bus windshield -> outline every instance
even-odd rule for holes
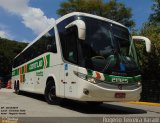
[[[112,73],[120,73],[129,73],[133,73],[133,71],[135,71],[139,70],[139,68],[137,62],[137,57],[135,48],[128,30],[124,27],[114,24],[104,21],[87,17],[83,17],[79,18],[81,19],[85,22],[86,26],[86,40],[84,41],[80,41],[81,50],[82,54],[83,60],[82,60],[85,65],[86,68],[91,69],[105,73],[111,72]]]

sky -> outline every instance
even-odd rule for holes
[[[60,18],[59,17],[56,13],[56,12],[59,7],[60,3],[68,0],[0,0],[0,37],[23,42],[30,42],[33,40],[50,25],[54,22],[54,19]],[[153,1],[151,0],[118,0],[116,1],[121,2],[132,9],[132,14],[133,14],[132,18],[136,23],[136,29],[140,29],[142,26],[144,22],[146,22],[149,16],[152,12],[151,7],[153,5]],[[107,2],[109,0],[103,0]]]

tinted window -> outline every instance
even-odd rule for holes
[[[31,45],[33,46],[31,46],[21,54],[14,60],[14,64],[13,67],[16,67],[34,58],[35,58],[44,53],[49,52],[57,53],[57,49],[56,44],[55,35],[54,28],[53,28],[33,44]]]
[[[77,45],[77,38],[78,40],[77,36],[78,38],[77,33],[77,27],[75,26],[73,27],[72,27],[68,29],[67,30],[66,36],[65,49],[65,59],[73,63],[77,63],[78,62],[78,58]]]
[[[62,47],[63,57],[67,60],[71,62],[75,62],[72,60],[71,59],[71,55],[72,57],[73,53],[69,52],[71,53],[69,54],[70,53],[68,52],[72,50],[68,47],[70,46],[74,47],[72,45],[74,44],[70,43],[74,40],[69,41],[71,40],[68,40],[72,37],[72,38],[76,38],[74,37],[71,36],[72,34],[68,32],[67,31],[65,28],[67,25],[75,20],[75,16],[71,16],[73,17],[70,17],[64,20],[57,25],[58,30],[61,44]],[[75,56],[76,58],[76,54],[74,54],[74,58]],[[74,45],[76,45],[75,43]],[[69,57],[70,56],[70,59]]]

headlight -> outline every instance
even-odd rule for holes
[[[85,80],[87,79],[87,75],[84,74],[79,72],[74,71],[74,74],[79,77]]]
[[[95,78],[82,73],[74,71],[74,74],[80,78],[92,83],[96,84],[96,79]]]
[[[96,84],[96,82],[95,78],[91,77],[87,77],[87,81],[92,83]]]

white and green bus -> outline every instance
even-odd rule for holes
[[[136,36],[132,38],[127,28],[123,25],[114,21],[99,16],[78,12],[74,12],[69,14],[68,14],[55,21],[55,23],[46,30],[31,43],[20,53],[14,59],[12,74],[12,84],[16,92],[18,93],[22,91],[40,94],[44,94],[46,101],[50,104],[54,104],[58,102],[60,98],[65,98],[82,101],[94,104],[99,104],[106,101],[136,101],[140,99],[141,88],[141,78],[137,55],[133,40],[134,39],[145,41],[147,51],[149,52],[151,45],[149,39],[144,37]]]

